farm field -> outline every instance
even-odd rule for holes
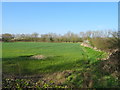
[[[45,80],[51,80],[56,83],[59,84],[59,82],[64,86],[64,85],[76,87],[85,87],[85,86],[81,84],[85,77],[83,73],[92,73],[92,75],[91,77],[98,83],[95,83],[94,87],[104,87],[102,86],[104,85],[99,86],[99,84],[101,81],[99,80],[100,82],[97,82],[97,79],[105,78],[105,83],[109,82],[109,84],[103,84],[105,85],[104,88],[105,87],[109,86],[111,81],[110,81],[108,77],[112,77],[108,74],[104,73],[103,74],[101,70],[100,72],[99,66],[99,62],[102,62],[98,59],[105,57],[107,55],[103,52],[99,52],[92,49],[86,47],[80,46],[80,43],[56,43],[38,42],[11,42],[7,43],[2,43],[2,51],[3,49],[2,59],[3,79],[10,78],[13,76],[21,77],[28,76],[26,77],[32,76],[36,77],[37,76],[42,76],[43,79],[45,75],[46,76],[49,77]],[[68,74],[65,79],[66,79],[64,84],[62,81],[59,81],[65,75],[61,75],[61,72],[65,72]],[[42,58],[31,58],[32,56],[36,56],[34,55],[40,56],[39,55],[44,57]],[[112,78],[113,81],[112,82],[115,80],[113,79]],[[116,83],[113,84],[117,85]],[[77,77],[76,78],[76,79],[73,78]],[[40,78],[36,79],[39,80],[39,79]],[[106,81],[107,78],[108,81]],[[54,79],[57,78],[56,80]],[[67,79],[67,83],[66,81]]]
[[[69,70],[74,69],[72,70],[80,69],[81,66],[79,66],[80,61],[84,60],[88,58],[92,61],[90,62],[95,62],[97,57],[101,58],[101,56],[100,56],[102,53],[97,52],[91,49],[85,48],[84,49],[81,45],[80,47],[80,43],[45,43],[27,42],[18,42],[16,43],[3,43],[3,73],[20,74],[24,75],[25,74],[37,74],[54,72],[58,71]],[[32,55],[44,55],[46,58],[42,60],[36,59],[31,59],[28,57]]]

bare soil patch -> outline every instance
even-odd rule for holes
[[[43,59],[47,58],[43,55],[34,55],[29,58],[31,59]]]
[[[65,82],[66,81],[66,77],[67,77],[72,74],[73,71],[69,70],[66,70],[62,72],[57,72],[50,74],[48,74],[44,76],[43,80],[48,82],[52,81],[56,84],[59,85]]]

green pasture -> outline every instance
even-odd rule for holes
[[[84,61],[88,61],[91,63],[99,61],[97,59],[97,58],[101,58],[105,56],[106,55],[102,52],[99,52],[89,48],[86,48],[82,46],[80,46],[80,43],[54,43],[36,42],[11,42],[7,43],[2,43],[2,58],[3,74],[7,74],[24,75],[41,74],[50,73],[67,70],[80,70],[85,68],[87,62]],[[41,60],[33,59],[28,58],[33,55],[43,55],[47,58]]]

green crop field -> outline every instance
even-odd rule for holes
[[[5,75],[8,79],[9,77],[9,75],[14,76],[26,76],[39,75],[43,75],[43,77],[46,75],[48,75],[49,79],[54,81],[57,82],[62,82],[63,79],[60,79],[65,75],[60,75],[62,74],[60,72],[68,71],[72,72],[72,73],[65,77],[66,82],[60,85],[66,85],[72,87],[85,87],[84,84],[85,81],[86,83],[86,75],[87,73],[91,75],[92,76],[88,76],[94,80],[94,85],[91,86],[93,87],[109,87],[111,84],[111,87],[116,87],[117,85],[115,79],[114,79],[108,74],[102,72],[99,67],[99,62],[102,62],[97,58],[102,58],[106,56],[106,53],[102,52],[99,52],[89,48],[81,46],[80,43],[59,43],[31,42],[11,42],[7,43],[2,43],[2,58],[3,76],[3,80]],[[46,58],[41,59],[31,58],[29,58],[35,55],[41,55],[45,57]],[[56,73],[61,74],[59,75],[55,74],[53,73]],[[4,85],[9,82],[6,82],[6,80]],[[42,87],[48,87],[46,85]],[[88,82],[91,83],[91,82],[92,81]],[[90,86],[86,86],[89,87],[91,87]],[[57,80],[56,78],[57,76]],[[54,79],[55,77],[55,81]]]
[[[14,43],[3,43],[3,73],[22,74],[22,75],[27,74],[37,74],[54,72],[66,70],[75,70],[80,69],[82,68],[80,62],[81,64],[81,61],[90,58],[88,59],[92,62],[95,62],[96,60],[96,58],[100,58],[102,57],[101,54],[103,53],[98,52],[88,48],[81,47],[80,44],[81,43],[48,43],[24,42],[18,42]],[[31,59],[28,57],[32,55],[44,55],[46,58],[42,60]]]

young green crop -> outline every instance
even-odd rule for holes
[[[2,58],[3,62],[3,73],[16,74],[23,75],[40,74],[55,72],[59,71],[70,70],[78,70],[84,67],[81,66],[83,66],[81,62],[89,59],[90,62],[94,62],[97,61],[97,58],[102,58],[103,56],[103,52],[99,52],[92,50],[94,49],[87,48],[80,46],[80,43],[51,43],[33,42],[13,42],[9,43],[2,43],[3,45],[3,54]],[[42,60],[30,59],[31,54],[32,55],[44,55],[46,58]]]

